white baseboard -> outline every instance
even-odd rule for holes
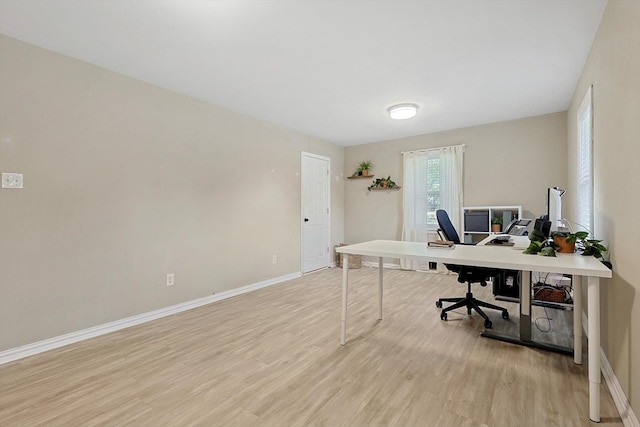
[[[624,427],[640,427],[640,424],[623,389],[612,368],[606,356],[605,352],[600,348],[601,358],[601,371],[609,389],[617,409],[621,417]],[[587,331],[588,319],[586,315],[583,311],[582,314],[582,322],[584,331],[588,339],[588,329]]]
[[[226,291],[145,313],[59,336],[18,347],[0,352],[0,365],[50,350],[109,333],[178,313],[249,292],[297,278],[302,276],[301,272],[297,272],[242,287]]]
[[[617,409],[621,417],[625,427],[640,427],[640,424],[632,408],[630,403],[621,386],[604,352],[601,349],[601,369]]]

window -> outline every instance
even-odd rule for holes
[[[592,95],[592,87],[590,86],[578,110],[577,117],[577,196],[577,210],[576,221],[578,225],[584,228],[588,231],[592,232],[593,228],[593,118]]]
[[[440,158],[439,153],[435,152],[427,157],[426,172],[426,191],[427,225],[429,229],[436,230],[438,226],[435,214],[436,210],[441,209],[440,196]]]
[[[460,145],[435,149],[407,152],[403,152],[403,218],[402,241],[426,242],[433,237],[438,226],[435,214],[436,210],[443,209],[447,211],[455,227],[459,227],[463,196],[462,192],[463,172],[463,158],[464,146]],[[406,269],[428,269],[428,265],[421,265],[421,263],[408,260],[401,260],[401,268]]]
[[[440,153],[436,150],[409,153],[409,158],[405,160],[405,171],[404,184],[406,209],[408,209],[411,217],[411,222],[416,228],[424,230],[437,230],[438,226],[435,214],[436,210],[441,208],[440,197]]]
[[[457,218],[461,209],[462,193],[462,165],[463,145],[403,153],[404,159],[404,174],[403,178],[404,198],[404,223],[410,230],[436,230],[438,227],[435,215],[436,210],[441,209],[447,210],[450,217]]]

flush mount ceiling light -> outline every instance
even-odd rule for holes
[[[416,104],[407,103],[395,105],[387,109],[391,118],[397,120],[401,120],[408,119],[414,117],[417,113],[418,107]]]

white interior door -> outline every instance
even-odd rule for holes
[[[302,152],[301,161],[301,198],[302,204],[301,211],[302,267],[302,272],[304,273],[328,267],[330,257],[329,242],[330,228],[329,195],[330,183],[329,177],[330,163],[330,158]]]

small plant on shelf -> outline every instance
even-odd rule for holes
[[[368,176],[369,172],[369,170],[373,168],[373,165],[371,161],[367,160],[368,161],[362,161],[358,166],[356,170],[352,176]]]
[[[392,180],[390,176],[386,177],[388,178],[380,178],[373,180],[372,185],[368,187],[369,192],[373,189],[382,189],[393,188],[397,187],[397,184]]]
[[[492,228],[492,232],[496,232],[497,233],[501,232],[503,222],[502,218],[495,217],[491,219]]]

